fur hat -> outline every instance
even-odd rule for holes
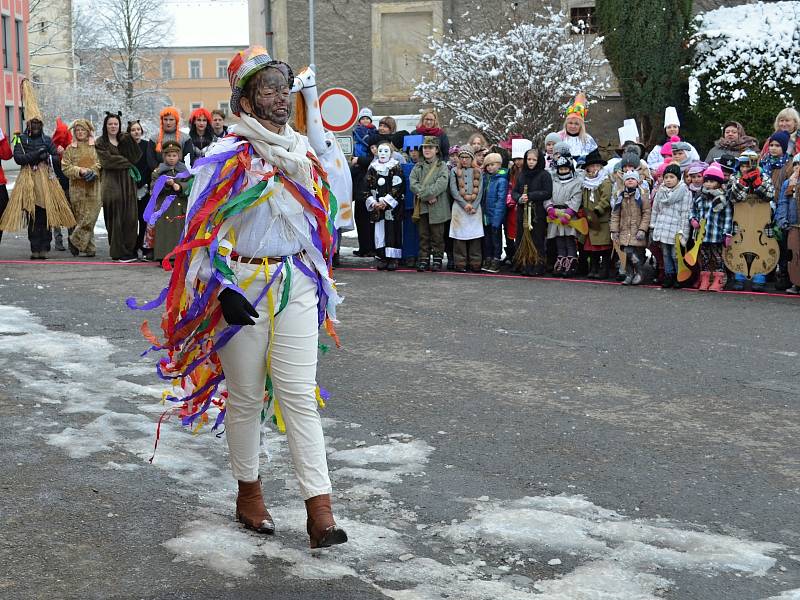
[[[620,168],[623,168],[627,166],[631,166],[638,169],[641,163],[641,159],[636,153],[632,152],[625,152],[620,161]]]
[[[787,152],[788,147],[790,139],[790,134],[786,131],[781,130],[774,133],[769,137],[769,142],[775,141],[780,144],[784,154]]]
[[[571,151],[569,146],[570,145],[563,141],[559,141],[554,148],[554,153],[558,154],[561,156],[566,156],[571,157]]]
[[[171,140],[163,143],[161,151],[162,155],[166,153],[171,151],[175,151],[181,154],[182,150],[181,144],[173,140]]]
[[[623,181],[626,181],[632,179],[638,182],[640,181],[640,176],[638,172],[639,171],[634,170],[634,171],[625,172],[623,175]]]
[[[557,133],[553,132],[547,134],[544,141],[545,144],[550,143],[559,144],[557,143],[562,142],[561,136]]]
[[[681,170],[679,165],[673,163],[668,165],[664,170],[663,175],[671,174],[676,176],[680,181],[681,177]]]
[[[703,176],[703,180],[714,180],[723,183],[725,180],[725,175],[719,163],[714,162],[704,171]]]

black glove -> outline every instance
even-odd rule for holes
[[[49,154],[49,153],[46,148],[42,148],[39,152],[39,161],[42,162],[47,161]]]
[[[259,314],[246,298],[241,294],[230,288],[225,288],[218,296],[224,318],[229,325],[254,325],[254,321],[251,317],[259,318]]]

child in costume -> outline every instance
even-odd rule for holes
[[[403,143],[403,150],[408,154],[408,159],[402,166],[405,186],[402,241],[402,258],[405,267],[414,268],[418,262],[419,240],[419,233],[417,225],[412,218],[415,200],[415,196],[411,188],[410,174],[414,167],[420,161],[420,150],[424,137],[420,135],[405,135]]]
[[[439,152],[439,140],[434,136],[425,136],[422,146],[422,160],[415,165],[411,173],[411,189],[415,196],[414,212],[412,217],[418,225],[420,240],[417,270],[421,272],[426,270],[441,271],[444,252],[445,223],[450,219],[450,207],[448,194],[449,180],[449,170],[446,162],[441,159]],[[431,254],[434,260],[431,265]]]
[[[795,154],[787,175],[784,180],[779,193],[774,217],[776,224],[782,232],[779,242],[780,247],[779,270],[779,277],[776,286],[777,290],[785,289],[789,293],[796,294],[800,291],[796,285],[791,284],[788,275],[788,261],[789,257],[787,244],[789,230],[798,224],[798,203],[800,199],[800,187],[797,182],[800,177],[800,154]]]
[[[554,239],[557,257],[554,267],[554,275],[558,276],[571,277],[577,272],[578,263],[576,239],[577,231],[569,225],[571,219],[575,218],[582,203],[582,194],[584,175],[576,173],[572,159],[565,156],[559,156],[555,162],[555,171],[552,175],[552,197],[544,203],[548,221],[547,240]]]
[[[73,140],[64,151],[62,166],[65,175],[69,178],[70,202],[76,221],[76,226],[69,236],[68,245],[73,256],[83,253],[89,257],[95,256],[94,228],[99,215],[101,205],[99,176],[101,172],[101,166],[94,147],[93,126],[87,119],[78,119],[72,123]]]
[[[164,161],[152,172],[150,188],[154,189],[157,180],[162,176],[167,176],[166,182],[156,200],[156,209],[163,212],[154,227],[153,253],[155,261],[161,261],[175,248],[181,236],[185,223],[187,200],[188,179],[177,175],[189,173],[181,159],[182,151],[181,145],[174,140],[163,143],[161,153]],[[163,206],[173,195],[175,197],[168,206]]]
[[[604,169],[606,162],[602,158],[598,150],[594,150],[586,157],[582,194],[582,210],[586,215],[589,229],[584,241],[583,250],[589,256],[589,271],[587,275],[588,279],[600,279],[604,280],[608,278],[612,247],[609,226],[611,210],[612,184]]]
[[[678,234],[685,240],[688,236],[689,214],[692,204],[692,194],[688,187],[681,179],[679,165],[671,164],[665,168],[662,184],[653,198],[650,224],[652,228],[651,241],[660,245],[664,268],[664,277],[661,288],[672,288],[676,282],[677,266],[675,250],[675,241]]]
[[[404,195],[403,168],[393,156],[394,148],[389,142],[382,142],[378,146],[376,158],[371,163],[367,173],[367,186],[369,191],[366,201],[366,207],[370,215],[370,220],[374,223],[377,270],[395,271],[402,256],[402,243]]]
[[[361,109],[358,115],[358,123],[353,131],[353,137],[354,143],[353,156],[356,158],[371,156],[369,140],[370,136],[376,131],[372,121],[373,114],[371,109],[365,107]]]
[[[586,157],[590,152],[598,147],[594,139],[586,132],[585,120],[588,110],[587,99],[583,93],[579,93],[567,109],[563,128],[558,134],[562,140],[568,144],[571,156],[576,160],[578,165],[582,165]]]
[[[729,190],[729,199],[734,204],[746,201],[748,197],[755,197],[760,202],[771,203],[774,197],[774,189],[771,178],[765,175],[759,167],[759,156],[755,151],[747,150],[738,157],[738,176],[731,179]],[[759,273],[752,276],[752,291],[764,291],[766,282],[766,275]],[[733,290],[743,291],[746,278],[743,273],[735,273]]]
[[[547,245],[546,240],[547,228],[545,204],[551,200],[553,192],[553,179],[550,173],[545,167],[545,158],[539,149],[531,148],[525,152],[523,169],[517,178],[511,195],[517,204],[517,239],[522,240],[524,221],[522,212],[530,202],[533,207],[533,215],[534,219],[532,237],[538,256],[537,264],[522,274],[530,276],[541,276],[545,274],[545,268],[547,257]]]
[[[733,217],[733,209],[727,198],[724,188],[725,176],[719,164],[714,162],[703,172],[703,185],[699,194],[693,200],[690,212],[690,225],[695,230],[699,230],[701,220],[706,219],[705,235],[702,240],[696,240],[696,243],[702,243],[699,253],[699,260],[701,272],[698,289],[712,291],[722,291],[726,282],[726,274],[723,258],[723,248],[730,246]]]
[[[453,200],[449,235],[453,239],[454,267],[457,271],[466,272],[468,267],[476,272],[481,270],[482,262],[483,214],[481,207],[483,191],[483,175],[480,169],[474,165],[475,158],[470,146],[464,146],[458,151],[459,165],[450,172],[450,194]]]
[[[483,253],[484,259],[483,270],[492,273],[499,273],[502,250],[502,229],[507,210],[506,199],[509,186],[508,177],[508,170],[502,167],[502,158],[500,154],[490,153],[484,160],[484,167],[485,171],[484,180],[485,190],[483,195],[484,227],[484,246]]]
[[[634,170],[623,174],[623,189],[614,199],[610,224],[611,241],[618,241],[626,255],[626,276],[623,285],[639,285],[643,279],[641,270],[645,257],[645,248],[647,244],[647,232],[649,228],[651,212],[651,204],[648,194],[640,186],[638,171]]]

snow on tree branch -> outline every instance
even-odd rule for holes
[[[446,37],[440,41],[430,39],[430,51],[423,59],[432,67],[432,75],[417,84],[414,96],[454,115],[450,121],[475,127],[490,138],[504,139],[511,133],[522,134],[538,143],[548,132],[560,129],[565,107],[577,92],[583,91],[592,100],[603,96],[609,86],[609,78],[602,68],[607,64],[601,53],[602,38],[584,35],[570,25],[564,13],[548,9],[542,14],[534,14],[531,22],[515,25],[505,32],[482,33],[466,38]]]
[[[701,93],[717,101],[733,103],[747,97],[747,86],[754,85],[771,90],[788,103],[792,99],[786,88],[800,85],[800,1],[781,1],[765,4],[761,2],[733,7],[724,7],[699,15],[695,19],[696,32],[691,41],[695,52],[690,74],[690,103],[695,107]]]

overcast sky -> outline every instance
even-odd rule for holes
[[[166,41],[165,45],[174,46],[248,46],[248,21],[246,0],[166,0],[165,5],[175,24],[173,29],[174,33],[171,40]]]

